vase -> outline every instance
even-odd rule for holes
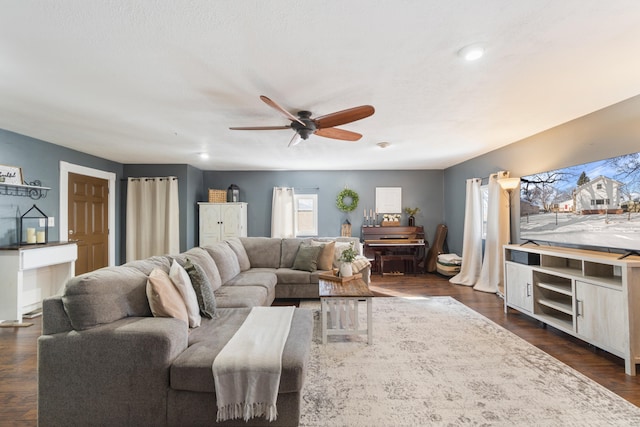
[[[408,217],[408,226],[415,226],[415,217],[412,215]]]
[[[353,272],[352,271],[352,267],[351,263],[347,262],[343,262],[340,266],[340,276],[343,277],[348,277],[352,276]]]

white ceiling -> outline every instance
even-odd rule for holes
[[[205,170],[338,170],[361,169],[442,169],[636,95],[640,94],[640,0],[384,0],[262,1],[0,0],[0,128],[23,134],[121,163],[188,163]],[[293,113],[306,108],[315,117],[363,104],[375,105],[375,115],[340,127],[364,134],[359,142],[346,142],[314,136],[293,148],[287,148],[293,130],[231,131],[228,126],[288,125],[289,121],[258,99],[265,94]],[[463,62],[455,53],[470,43],[483,43],[486,56],[477,62]],[[196,156],[207,151],[212,157],[204,162]],[[392,146],[381,150],[376,143],[389,141]]]

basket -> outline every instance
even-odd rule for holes
[[[208,201],[211,203],[226,203],[227,199],[227,190],[209,189],[208,192]]]

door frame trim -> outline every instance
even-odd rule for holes
[[[64,161],[60,161],[60,201],[59,236],[60,241],[68,241],[68,183],[69,173],[74,173],[108,180],[109,193],[108,198],[109,207],[108,212],[108,226],[109,230],[108,237],[109,250],[108,257],[108,266],[115,266],[115,204],[116,174],[112,172],[108,172],[79,165],[72,164]]]

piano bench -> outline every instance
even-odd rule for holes
[[[403,266],[403,273],[406,273],[406,266],[407,262],[411,262],[412,268],[411,273],[415,275],[417,274],[417,258],[413,255],[402,255],[395,254],[391,255],[380,255],[380,274],[382,275],[386,274],[384,269],[385,263],[402,262]]]

